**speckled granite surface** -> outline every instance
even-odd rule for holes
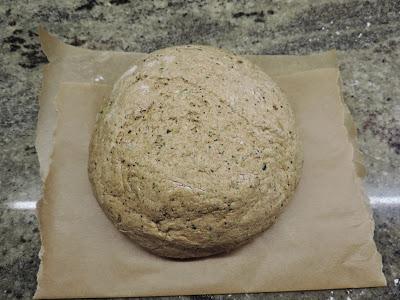
[[[369,173],[365,181],[366,189],[371,199],[376,225],[375,239],[379,250],[383,256],[384,272],[388,281],[388,287],[384,288],[308,292],[191,297],[202,299],[292,298],[309,299],[400,299],[400,49],[400,1],[332,1],[258,1],[163,1],[93,0],[54,2],[41,0],[31,1],[12,1],[2,0],[0,4],[0,248],[0,299],[31,298],[36,287],[36,274],[39,263],[37,256],[40,246],[37,222],[32,208],[41,195],[38,162],[34,146],[35,130],[38,107],[36,102],[41,80],[41,66],[47,61],[40,50],[36,32],[38,24],[42,23],[68,43],[88,48],[146,52],[171,45],[190,43],[210,44],[227,48],[237,53],[262,54],[287,54],[308,53],[335,48],[339,49],[340,66],[344,83],[344,96],[359,129],[359,141]]]

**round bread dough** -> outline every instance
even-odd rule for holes
[[[150,54],[140,63],[131,67],[116,83],[110,97],[101,107],[91,141],[89,155],[89,175],[94,193],[101,207],[118,229],[143,247],[158,255],[174,258],[190,258],[207,256],[231,250],[245,243],[272,225],[291,197],[299,180],[302,162],[300,146],[293,113],[288,102],[276,84],[257,67],[247,60],[226,51],[206,46],[189,45],[163,49]]]

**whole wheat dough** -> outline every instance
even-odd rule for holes
[[[293,112],[281,91],[269,77],[249,61],[225,51],[210,47],[193,45],[168,48],[151,53],[139,64],[131,67],[114,86],[110,99],[104,103],[99,114],[90,145],[89,174],[94,193],[101,207],[117,228],[145,248],[158,255],[176,258],[187,258],[207,256],[231,250],[243,244],[272,225],[291,197],[299,180],[302,161]]]

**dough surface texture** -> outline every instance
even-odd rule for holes
[[[250,62],[227,51],[205,46],[190,45],[162,49],[149,54],[142,62],[130,68],[116,83],[109,99],[104,102],[98,115],[89,150],[89,176],[96,199],[108,217],[117,228],[141,246],[158,255],[174,258],[190,258],[207,256],[232,250],[249,241],[273,224],[292,196],[299,181],[302,163],[301,149],[293,113],[288,102],[276,84],[263,72]]]

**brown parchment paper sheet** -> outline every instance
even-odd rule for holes
[[[76,298],[238,293],[366,287],[386,285],[380,257],[373,240],[374,225],[361,185],[362,164],[355,146],[355,130],[349,114],[341,99],[340,77],[334,52],[304,57],[250,57],[276,80],[291,102],[299,125],[304,147],[304,167],[301,181],[294,198],[276,224],[249,244],[229,254],[191,261],[179,261],[164,259],[148,253],[117,231],[102,212],[92,194],[87,173],[88,144],[99,104],[110,92],[112,83],[133,63],[144,56],[139,54],[85,50],[65,45],[41,30],[41,38],[44,50],[51,63],[45,67],[37,134],[37,146],[44,186],[44,195],[38,206],[38,211],[42,241],[41,261],[35,298]]]

